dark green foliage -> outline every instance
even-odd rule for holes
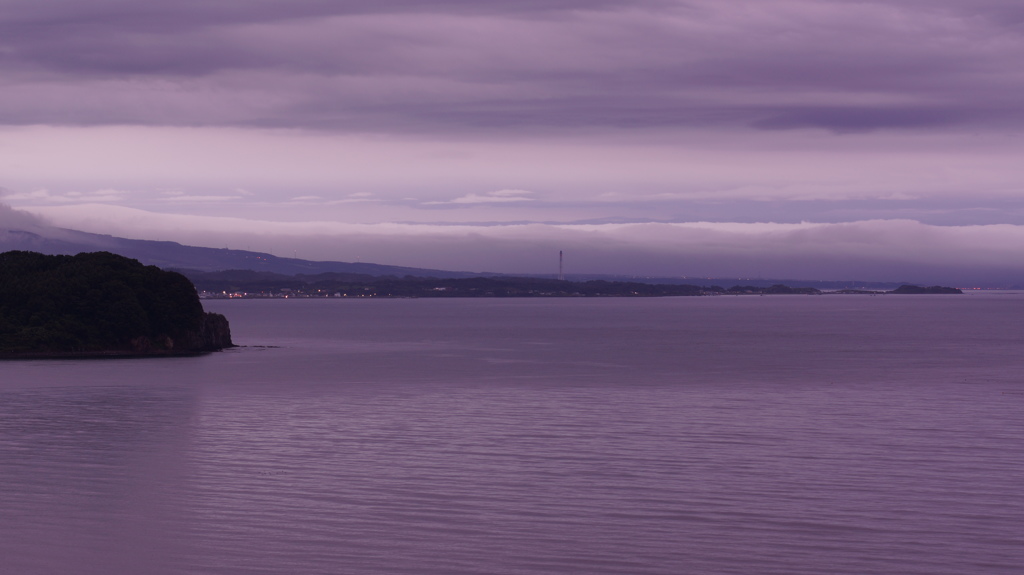
[[[200,330],[204,313],[194,287],[189,280],[180,274],[141,264],[137,261],[106,252],[85,253],[74,256],[49,256],[31,252],[7,252],[0,255],[0,353],[71,353],[124,350],[137,351],[143,343],[148,350],[172,348],[174,341]]]

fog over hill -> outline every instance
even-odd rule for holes
[[[130,239],[65,229],[47,225],[41,218],[0,204],[0,252],[16,250],[31,251],[47,254],[75,254],[83,252],[107,251],[135,259],[145,264],[170,269],[206,271],[236,270],[257,270],[289,275],[326,273],[330,272],[375,275],[412,275],[432,277],[471,277],[479,274],[383,265],[369,263],[319,262],[279,257],[269,254],[250,251],[189,246],[174,242]]]
[[[459,278],[504,275],[499,273],[478,273],[395,266],[357,262],[311,261],[295,258],[284,258],[265,253],[243,250],[189,246],[175,242],[130,239],[53,227],[34,216],[0,205],[0,252],[16,250],[31,251],[49,254],[75,254],[83,252],[108,251],[166,269],[197,272],[197,276],[207,272],[230,270],[251,270],[291,276],[334,273],[376,276]],[[638,281],[648,283],[710,285],[751,285],[764,287],[779,283],[795,286],[806,286],[828,289],[863,287],[892,289],[902,282],[828,281],[764,278],[716,278],[642,277],[607,274],[569,274],[566,279],[581,281],[594,279]],[[532,274],[538,277],[554,277],[553,274]]]
[[[108,251],[167,269],[203,272],[230,270],[252,270],[286,275],[332,273],[450,278],[509,275],[501,266],[500,258],[495,259],[494,269],[469,272],[360,262],[318,261],[281,257],[257,251],[192,246],[177,242],[131,239],[52,226],[39,216],[0,204],[0,251],[23,250],[51,254],[72,254],[95,251]],[[953,285],[963,287],[1012,288],[1024,285],[1024,276],[1008,262],[998,270],[979,266],[975,271],[952,265],[943,273],[941,267],[932,263],[932,271],[923,278],[910,267],[880,260],[871,268],[854,268],[848,277],[838,276],[826,266],[819,267],[820,277],[799,277],[777,274],[743,276],[720,274],[707,276],[621,273],[609,259],[604,267],[609,273],[567,273],[565,278],[577,281],[595,279],[724,286],[747,285],[766,287],[778,283],[824,289],[866,288],[873,289],[891,289],[905,283]],[[592,244],[588,255],[585,246],[579,245],[571,253],[574,258],[586,255],[592,259],[602,254],[601,245]],[[549,273],[517,273],[513,275],[536,277],[557,277],[555,264]],[[855,272],[870,269],[875,277],[857,276]],[[480,248],[487,240],[478,236],[475,246]],[[552,244],[553,255],[557,258],[558,248]],[[719,259],[728,260],[730,254],[723,254]],[[410,243],[409,249],[414,251],[418,248]],[[782,258],[786,254],[780,253],[773,257]]]
[[[325,273],[330,272],[363,274],[377,276],[381,275],[443,277],[470,277],[481,274],[392,266],[358,262],[318,262],[292,258],[284,258],[252,251],[186,246],[179,243],[129,239],[55,228],[39,228],[31,230],[0,229],[0,251],[22,250],[51,254],[76,254],[82,252],[107,251],[135,259],[145,264],[170,269],[208,271],[233,270],[256,270],[288,275]]]

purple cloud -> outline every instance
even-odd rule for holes
[[[672,0],[378,0],[239,0],[160,2],[133,0],[7,0],[0,15],[0,173],[15,208],[64,209],[65,226],[88,225],[87,205],[135,209],[137,214],[232,217],[252,221],[508,226],[543,222],[521,234],[481,234],[511,271],[528,244],[545,253],[568,245],[576,262],[613,263],[624,269],[666,269],[684,252],[694,274],[725,262],[776,262],[779,270],[838,270],[864,263],[899,271],[914,263],[905,238],[942,226],[943,249],[958,256],[928,260],[934,268],[1007,253],[978,241],[954,250],[960,226],[1024,225],[1021,161],[1024,4],[998,0],[737,0],[725,3]],[[899,226],[857,226],[862,238],[883,230],[874,252],[829,259],[843,244],[844,228],[832,226],[818,238],[808,228],[742,242],[727,234],[638,226],[629,242],[610,233],[610,223],[841,223],[903,219]],[[375,233],[349,236],[353,245],[395,245],[380,258],[407,257],[406,266],[449,249],[463,255],[429,265],[481,268],[447,236],[428,236],[437,249],[421,251],[418,244]],[[552,224],[601,224],[602,240],[589,248],[587,233],[552,236]],[[712,243],[678,243],[684,237],[729,239],[731,252],[719,260]],[[1021,235],[986,227],[983,235],[1016,249]],[[633,239],[653,229],[674,232],[646,243]],[[836,249],[822,254],[795,246],[817,244]],[[886,264],[886,252],[909,254]],[[207,238],[205,242],[222,246],[227,237]],[[777,247],[778,258],[760,248]]]
[[[884,129],[1016,128],[1024,122],[1024,110],[1017,97],[1024,81],[1016,72],[1024,53],[1018,28],[1024,13],[1017,2],[815,2],[791,0],[702,3],[659,1],[355,2],[291,1],[150,3],[115,0],[84,2],[9,2],[1,19],[0,122],[8,124],[101,124],[262,126],[374,132],[477,133],[595,129],[625,131],[717,126],[765,129],[818,128],[842,132]]]

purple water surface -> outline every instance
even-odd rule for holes
[[[201,357],[145,360],[20,361],[0,363],[0,572],[26,574],[327,574],[342,573],[919,574],[1018,573],[1024,562],[1024,298],[1019,293],[959,296],[803,296],[640,299],[346,300],[207,301],[207,308],[229,316],[238,349]]]

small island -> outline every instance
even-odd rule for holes
[[[228,321],[223,315],[205,312],[193,284],[181,274],[143,265],[135,260],[106,252],[54,256],[22,251],[0,253],[0,358],[151,356],[191,355],[233,347]]]

